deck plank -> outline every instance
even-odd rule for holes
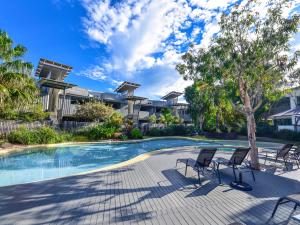
[[[175,158],[194,157],[199,153],[191,148],[185,150],[177,149],[161,152],[143,161],[117,169],[35,183],[0,188],[0,224],[98,224],[125,225],[129,224],[146,225],[157,225],[174,224],[178,225],[207,224],[215,225],[228,224],[235,222],[252,225],[261,224],[298,224],[290,219],[293,206],[289,204],[280,206],[274,220],[268,221],[276,201],[280,197],[300,191],[299,180],[283,176],[276,176],[270,173],[260,172],[256,173],[257,180],[254,184],[249,175],[244,178],[255,187],[252,192],[243,192],[229,188],[229,184],[232,178],[231,170],[222,169],[223,184],[219,185],[215,176],[204,177],[201,188],[198,183],[196,173],[192,170],[188,171],[187,177],[184,176],[184,168],[182,164],[175,168]],[[292,174],[300,177],[300,170]],[[227,157],[230,153],[218,153]],[[299,209],[294,213],[300,213]]]

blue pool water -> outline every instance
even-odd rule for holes
[[[55,178],[77,174],[89,171],[122,162],[144,153],[159,149],[184,146],[208,146],[212,144],[208,142],[181,139],[161,139],[157,140],[151,140],[133,143],[93,144],[84,144],[68,146],[30,149],[18,154],[0,157],[0,186],[18,184]]]

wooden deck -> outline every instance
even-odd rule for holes
[[[190,169],[188,174],[189,178],[183,177],[183,165],[179,165],[179,169],[175,169],[175,159],[181,157],[195,157],[197,153],[194,149],[179,150],[174,149],[160,152],[146,160],[129,166],[114,170],[64,178],[48,181],[0,188],[0,224],[125,224],[139,224],[143,225],[176,224],[184,225],[197,224],[230,224],[236,222],[244,224],[297,224],[290,219],[293,205],[280,206],[274,220],[268,221],[276,201],[279,197],[300,191],[300,171],[293,171],[289,179],[284,173],[280,176],[276,176],[270,173],[260,172],[256,173],[257,182],[253,183],[250,176],[244,178],[255,187],[252,192],[243,192],[232,189],[228,184],[232,178],[231,170],[223,169],[224,185],[219,185],[216,177],[209,175],[200,188],[197,182],[196,173]]]

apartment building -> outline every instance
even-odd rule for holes
[[[139,84],[125,81],[112,93],[101,92],[88,90],[66,82],[64,80],[72,70],[72,67],[59,63],[45,59],[40,59],[35,75],[38,77],[38,83],[41,89],[41,95],[43,107],[44,110],[50,112],[50,117],[53,122],[57,123],[75,114],[77,106],[84,103],[84,102],[93,100],[100,101],[111,106],[122,114],[126,118],[131,119],[138,124],[149,123],[149,116],[155,114],[158,118],[164,108],[170,108],[174,115],[178,116],[183,122],[187,124],[192,122],[187,110],[187,104],[178,102],[178,97],[182,95],[181,93],[173,91],[162,97],[162,100],[153,100],[140,96],[135,95],[135,90],[141,88]]]

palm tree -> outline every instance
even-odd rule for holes
[[[1,114],[8,110],[18,111],[22,109],[26,109],[27,105],[30,104],[32,105],[37,98],[39,92],[34,79],[31,76],[33,68],[32,64],[24,61],[20,58],[25,54],[27,50],[24,46],[20,45],[13,46],[13,42],[6,32],[0,30],[0,110]]]

